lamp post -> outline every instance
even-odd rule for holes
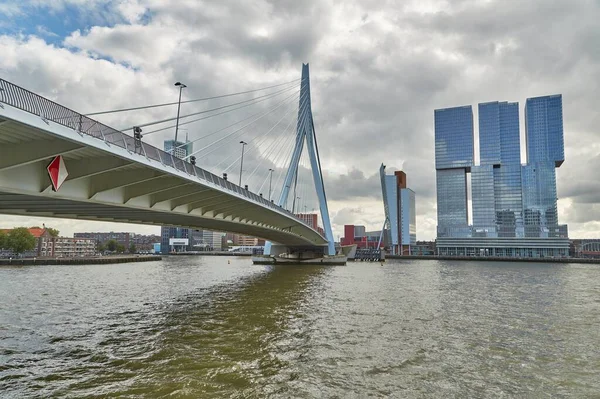
[[[270,202],[271,200],[271,195],[272,189],[271,191],[272,183],[272,177],[274,169],[270,168],[269,169],[270,176],[269,187],[269,193],[268,198]]]
[[[180,82],[176,82],[174,85],[179,87],[180,91],[179,90],[179,95],[178,106],[176,123],[175,140],[173,147],[172,153],[175,153],[175,148],[177,144],[178,129],[180,112],[181,99],[182,93],[182,89],[187,87],[186,85]]]
[[[244,152],[244,148],[247,144],[246,142],[242,141],[240,141],[240,144],[242,144],[241,160],[240,169],[239,184],[237,184],[241,187],[242,176],[243,166]]]

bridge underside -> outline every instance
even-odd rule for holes
[[[20,194],[0,193],[0,209],[1,213],[35,217],[48,217],[89,220],[94,221],[119,222],[163,226],[178,226],[219,231],[231,231],[241,234],[271,239],[281,239],[280,234],[267,231],[263,227],[250,224],[240,224],[236,222],[219,219],[204,219],[200,221],[196,216],[157,211],[151,213],[143,209],[126,208],[122,209],[115,209],[114,206],[66,200],[60,200]],[[288,240],[291,245],[302,245],[307,243],[303,240]]]
[[[179,164],[179,168],[166,164],[160,154],[156,157],[133,152],[131,145],[125,148],[103,139],[79,133],[72,129],[4,104],[0,109],[0,213],[29,216],[37,216],[175,226],[231,232],[259,237],[286,245],[327,245],[326,240],[317,232],[286,211],[262,198],[207,172],[178,160],[166,159]],[[46,167],[56,155],[62,155],[69,174],[66,180],[57,192],[53,191]]]

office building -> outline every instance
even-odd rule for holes
[[[473,167],[471,177],[473,216],[473,236],[480,237],[523,237],[521,164],[520,159],[520,143],[518,103],[498,102],[491,102],[478,105],[479,122],[480,165]]]
[[[385,175],[385,165],[382,164],[380,168],[380,175],[386,224],[389,237],[388,238],[392,254],[411,255],[411,246],[416,245],[416,212],[415,195],[414,191],[407,187],[407,179],[406,174],[402,171],[397,171],[392,175]]]
[[[473,126],[472,115],[463,107],[435,110],[436,161],[438,208],[438,229],[437,252],[442,255],[479,255],[533,257],[546,256],[568,256],[567,226],[558,224],[555,168],[559,167],[564,161],[562,114],[562,97],[558,95],[526,99],[525,114],[527,164],[522,165],[521,160],[518,103],[508,102],[491,102],[479,104],[479,165],[466,166],[467,152],[473,148],[473,144],[464,144],[469,135],[468,126]],[[466,175],[471,172],[472,225],[467,224],[468,209],[467,204]],[[461,153],[454,144],[448,144],[454,139],[463,144],[466,153]]]
[[[467,175],[471,170],[474,163],[473,116],[471,105],[452,108],[440,109],[434,111],[436,180],[437,196],[438,237],[468,237],[468,206]]]
[[[161,253],[166,254],[175,251],[179,251],[194,250],[194,240],[190,236],[190,231],[186,228],[171,226],[161,226]],[[164,140],[164,152],[171,153],[176,157],[181,159],[191,154],[193,150],[193,144],[186,139],[186,142],[182,142],[173,140]]]
[[[522,168],[525,235],[529,237],[567,237],[567,226],[558,224],[556,178],[556,168],[560,167],[564,161],[564,146],[562,108],[562,95],[554,95],[526,99],[525,118],[527,153],[527,165]]]

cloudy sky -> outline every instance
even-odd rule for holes
[[[178,100],[174,81],[185,82],[184,100],[267,87],[299,78],[303,61],[310,63],[312,104],[335,238],[342,234],[344,224],[363,224],[373,231],[380,228],[384,217],[377,171],[382,161],[390,170],[401,169],[407,173],[409,186],[417,193],[417,239],[435,239],[436,215],[433,124],[433,109],[491,101],[519,101],[521,118],[526,97],[562,93],[563,101],[566,161],[558,171],[559,216],[561,223],[569,223],[570,237],[600,237],[600,139],[598,101],[600,95],[600,0],[472,0],[338,1],[316,0],[245,1],[149,0],[1,0],[0,5],[0,77],[34,91],[83,113]],[[0,227],[46,222],[67,235],[80,230],[159,232],[156,227],[1,216]],[[99,116],[99,120],[118,128],[175,115],[175,108],[151,110],[141,115],[122,114]],[[247,109],[247,113],[188,125],[184,131],[193,139],[258,111]],[[239,150],[237,142],[198,161],[199,165],[219,174]],[[258,171],[254,185],[262,185],[268,165],[277,166],[276,151],[257,150],[248,154],[249,171],[255,161]],[[284,107],[278,115],[274,113],[238,139],[254,140],[283,118],[280,126],[288,125]],[[182,114],[234,102],[230,99],[206,104],[184,104]],[[174,132],[168,129],[145,138],[157,146]],[[285,147],[285,140],[277,141],[275,132],[269,148]],[[273,100],[255,106],[265,109],[278,103]],[[237,180],[236,166],[228,171]],[[260,164],[261,154],[269,160]]]

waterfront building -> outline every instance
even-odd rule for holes
[[[203,242],[206,250],[215,251],[220,251],[223,249],[222,244],[222,238],[224,235],[224,233],[205,230],[203,232]]]
[[[29,233],[35,238],[35,246],[33,250],[24,252],[21,256],[28,257],[77,257],[94,256],[96,253],[96,240],[88,238],[53,237],[46,228],[33,227],[28,229]],[[4,250],[0,247],[0,257],[12,257],[17,256],[12,251]],[[12,230],[0,230],[7,234]]]
[[[522,169],[525,235],[529,237],[567,237],[567,225],[558,225],[556,178],[556,168],[560,167],[564,161],[564,143],[563,130],[562,95],[552,95],[527,99],[525,109],[525,118],[527,153],[527,165]]]
[[[97,252],[96,249],[97,247],[96,240],[92,239],[83,238],[57,237],[52,240],[47,242],[45,247],[41,248],[43,252],[45,249],[45,254],[41,254],[41,256],[46,256],[59,258],[80,257],[88,257],[95,256]]]
[[[129,249],[131,241],[131,233],[125,232],[79,232],[74,234],[74,238],[83,239],[90,239],[94,240],[99,244],[106,245],[107,241],[113,240],[124,247],[127,251]]]
[[[472,115],[468,111],[470,107],[449,108],[435,111],[436,164],[438,209],[438,231],[437,250],[440,255],[477,255],[530,257],[545,256],[568,256],[567,226],[558,224],[555,168],[559,167],[564,161],[562,114],[562,99],[561,94],[527,99],[525,113],[527,164],[521,164],[518,102],[491,102],[478,104],[479,124],[479,165],[466,166],[466,154],[461,153],[455,144],[448,144],[455,138],[468,151],[473,148],[472,143],[464,144],[469,138],[468,126],[472,126]],[[466,175],[471,172],[472,225],[467,224],[467,204]]]
[[[34,249],[25,252],[21,254],[24,257],[29,257],[50,256],[52,255],[47,255],[46,247],[51,247],[53,238],[49,231],[45,227],[41,228],[37,227],[28,228],[29,233],[35,238],[35,245]],[[14,252],[5,248],[0,248],[0,258],[6,258],[18,256]],[[0,231],[8,235],[12,229],[0,229]]]
[[[572,239],[571,242],[571,256],[575,257],[584,258],[591,258],[600,259],[600,239]]]
[[[385,216],[385,223],[388,228],[388,239],[392,254],[398,254],[407,255],[411,254],[411,246],[416,245],[416,212],[415,195],[414,191],[407,187],[407,179],[406,174],[402,171],[397,171],[392,175],[385,175],[385,165],[382,164],[380,168],[380,175]]]
[[[377,248],[381,235],[381,230],[377,231],[366,231],[365,226],[357,225],[344,225],[344,237],[341,238],[340,243],[342,245],[357,245],[357,248]],[[382,242],[380,247],[384,247],[386,243]]]
[[[468,237],[468,209],[467,176],[474,163],[474,140],[473,115],[471,106],[461,106],[452,108],[438,109],[434,111],[435,147],[436,184],[437,192],[438,237]]]
[[[130,241],[135,247],[137,252],[152,252],[154,249],[154,243],[161,241],[161,237],[157,235],[147,235],[130,233]]]
[[[194,238],[190,236],[190,230],[187,228],[172,226],[161,226],[161,253],[166,254],[172,251],[178,250],[176,251],[194,250]],[[184,158],[192,153],[193,149],[193,143],[189,142],[186,137],[186,142],[171,140],[164,140],[164,152],[171,153],[178,158]],[[177,243],[177,245],[169,245],[173,243]]]
[[[431,256],[435,255],[436,251],[436,245],[435,241],[417,241],[416,245],[411,247],[411,254],[414,255],[427,256]]]
[[[498,102],[490,102],[478,104],[479,122],[480,165],[473,167],[471,176],[473,217],[473,235],[477,237],[523,237],[523,210],[521,173],[519,120],[518,103]]]

